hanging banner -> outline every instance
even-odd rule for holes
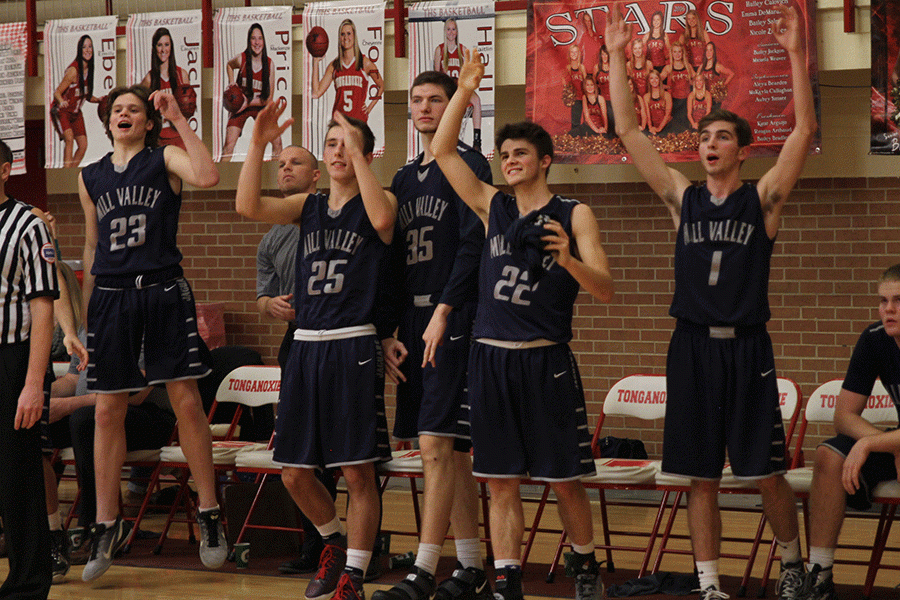
[[[462,61],[462,51],[476,49],[482,54],[485,65],[485,75],[466,112],[459,139],[483,153],[489,161],[493,156],[494,123],[495,39],[495,18],[494,3],[471,0],[445,0],[441,1],[418,2],[409,6],[409,88],[416,77],[421,71],[434,70],[445,72],[456,80]],[[418,135],[410,119],[408,121],[407,131],[408,145],[408,161],[416,157],[422,150]]]
[[[94,163],[112,149],[99,113],[100,101],[116,84],[116,28],[118,16],[98,17],[47,21],[44,28],[45,78],[45,122],[52,125],[45,128],[46,168],[76,167]]]
[[[201,87],[201,31],[202,12],[197,10],[159,13],[131,14],[126,26],[127,58],[126,85],[140,84],[152,90],[175,95],[183,114],[194,131],[202,138],[202,123],[199,98]],[[183,141],[171,123],[165,120],[159,141],[160,145],[174,144],[184,149]]]
[[[305,3],[302,20],[306,52],[303,59],[304,71],[302,99],[303,129],[302,144],[318,158],[322,158],[327,125],[336,111],[367,123],[375,136],[375,157],[384,155],[384,82],[381,74],[384,68],[384,2],[361,3],[356,0]]]
[[[696,122],[714,107],[723,107],[748,119],[754,131],[751,156],[775,156],[794,125],[789,55],[769,32],[770,23],[778,17],[777,5],[793,5],[806,25],[807,63],[818,113],[819,97],[814,0],[739,0],[727,3],[716,1],[695,4],[690,1],[633,0],[622,6],[625,21],[631,25],[633,38],[626,54],[640,124],[667,162],[698,161]],[[558,162],[588,164],[611,164],[631,161],[615,134],[608,84],[608,61],[603,40],[610,3],[587,0],[533,0],[533,10],[529,12],[526,69],[526,117],[544,126],[553,137]],[[820,138],[817,134],[813,152],[819,153]]]
[[[4,140],[12,151],[13,159],[11,175],[25,174],[25,131],[24,102],[25,62],[27,51],[26,22],[0,24],[0,87],[0,139]]]
[[[871,138],[870,153],[875,154],[900,154],[900,85],[900,25],[900,2],[889,0],[873,0],[871,6],[871,77],[872,81],[871,100]]]
[[[292,6],[270,7],[226,8],[217,11],[214,21],[213,143],[213,158],[217,161],[244,161],[256,115],[270,102],[284,98],[287,104],[285,115],[292,115],[292,29]],[[292,144],[290,127],[276,143],[271,144],[266,153],[266,159],[276,158],[283,146]]]

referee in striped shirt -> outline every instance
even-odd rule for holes
[[[41,219],[30,212],[30,207],[6,195],[5,186],[10,174],[13,158],[9,146],[0,139],[0,511],[6,536],[9,559],[9,575],[0,589],[2,598],[47,598],[51,584],[50,538],[46,513],[39,427],[35,426],[39,421],[44,403],[44,376],[49,358],[53,326],[53,301],[59,294],[55,264],[56,256],[49,232]]]

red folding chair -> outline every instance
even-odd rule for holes
[[[665,492],[676,494],[674,499],[665,528],[661,537],[660,546],[652,569],[654,573],[658,571],[665,554],[693,555],[691,549],[669,548],[668,542],[674,539],[689,540],[689,535],[672,533],[675,520],[683,500],[690,489],[690,479],[661,473],[656,476],[656,485]],[[760,506],[723,506],[719,508],[724,511],[760,514],[760,521],[754,538],[735,536],[722,536],[721,542],[750,543],[750,550],[745,554],[735,552],[721,553],[720,557],[746,561],[745,570],[737,596],[745,596],[755,559],[765,528],[765,517]],[[787,417],[786,440],[786,448],[790,448],[802,402],[799,388],[795,382],[785,378],[778,378],[778,387],[783,419]],[[722,477],[719,494],[728,494],[758,495],[758,489],[752,481],[740,480],[735,478],[729,466],[725,466]]]
[[[600,458],[599,445],[601,438],[608,433],[604,428],[607,417],[617,417],[621,419],[637,419],[644,422],[647,428],[658,428],[665,413],[666,392],[664,375],[632,375],[619,380],[608,392],[591,442],[597,474],[582,481],[586,488],[597,490],[600,504],[603,541],[595,548],[606,550],[607,570],[614,572],[612,550],[618,550],[644,553],[639,577],[644,575],[652,553],[663,514],[666,498],[659,504],[655,523],[651,531],[642,532],[631,529],[613,528],[608,520],[607,506],[633,506],[648,507],[647,502],[625,499],[611,501],[606,498],[606,490],[656,490],[655,477],[659,471],[660,461],[605,458]],[[551,583],[555,576],[555,570],[565,546],[571,546],[566,541],[567,533],[563,530],[546,580]],[[618,536],[646,538],[646,543],[636,545],[614,544],[611,536]],[[530,547],[536,533],[550,531],[537,526],[544,506],[541,506],[530,531],[526,552]],[[546,486],[542,497],[546,501],[550,488]]]
[[[230,372],[222,381],[216,393],[216,397],[208,417],[211,423],[219,403],[228,402],[237,404],[232,420],[221,439],[213,441],[213,466],[217,473],[216,492],[220,506],[224,506],[222,487],[228,478],[219,475],[234,471],[236,456],[241,451],[249,449],[264,449],[267,445],[234,440],[244,407],[276,406],[280,387],[280,369],[276,367],[252,365],[239,367]],[[159,554],[173,522],[185,522],[188,527],[189,540],[195,541],[193,526],[193,508],[189,491],[190,469],[180,445],[172,444],[161,449],[159,462],[156,464],[149,489],[154,489],[158,486],[163,469],[171,469],[179,473],[176,480],[178,489],[158,542],[153,552]],[[130,546],[138,529],[137,525],[143,517],[148,507],[150,498],[149,492],[145,497],[127,544]],[[175,516],[182,507],[186,517],[178,520]]]
[[[848,512],[844,519],[859,519],[864,523],[876,521],[872,544],[838,544],[838,550],[870,553],[868,560],[836,556],[834,563],[867,566],[867,574],[862,595],[867,598],[871,595],[878,569],[900,570],[900,566],[883,564],[884,552],[900,552],[900,545],[887,546],[891,524],[900,500],[900,484],[894,481],[880,483],[873,491],[873,501],[881,506],[880,513]],[[798,462],[798,455],[802,450],[802,442],[809,424],[822,424],[830,427],[833,423],[836,400],[840,392],[843,380],[837,379],[822,384],[810,395],[798,434],[799,438],[794,458]],[[869,423],[897,425],[897,412],[889,395],[880,381],[876,382],[862,415]],[[809,540],[809,517],[808,502],[811,486],[813,467],[804,465],[788,472],[787,480],[803,504],[804,522],[808,552]]]

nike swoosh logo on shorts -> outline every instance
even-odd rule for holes
[[[761,373],[761,377],[765,377],[770,374],[774,371],[774,368],[767,371]]]
[[[177,285],[178,284],[173,284],[170,286],[168,286],[164,288],[165,293],[166,292],[170,291],[176,287]]]
[[[557,374],[554,374],[554,378],[558,378],[564,375],[567,371],[564,371]]]
[[[450,336],[450,341],[456,341],[466,336],[462,335],[458,335],[460,336]]]
[[[476,596],[482,592],[487,584],[487,583],[486,579],[480,586],[475,589]]]
[[[358,363],[361,367],[362,366],[372,361],[372,358],[371,358],[364,361],[358,361]]]

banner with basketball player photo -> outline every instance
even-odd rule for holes
[[[76,167],[94,163],[112,149],[102,121],[102,110],[106,104],[101,102],[116,85],[116,27],[118,18],[114,16],[46,21],[44,29],[45,122],[51,125],[45,128],[46,168]]]
[[[202,138],[202,123],[198,93],[201,88],[202,55],[201,46],[201,30],[202,13],[198,10],[135,14],[130,16],[126,26],[127,69],[126,74],[126,85],[140,84],[151,90],[174,95],[184,116],[194,131]],[[165,121],[160,134],[159,145],[173,144],[185,149],[182,139],[170,122]]]
[[[409,89],[418,74],[429,69],[448,73],[454,80],[458,78],[464,51],[476,49],[481,53],[485,68],[485,73],[479,88],[473,96],[462,124],[460,139],[485,155],[488,160],[493,158],[495,55],[495,3],[471,0],[444,0],[415,3],[409,6],[408,28],[409,40]],[[419,137],[410,119],[407,126],[408,160],[415,158],[422,150]]]
[[[742,0],[704,3],[634,0],[622,5],[625,22],[631,25],[632,39],[626,52],[630,85],[634,91],[634,103],[640,126],[668,162],[697,161],[698,138],[697,123],[714,108],[723,107],[749,119],[755,139],[749,151],[754,156],[775,156],[795,124],[789,56],[769,31],[770,25],[780,14],[776,7],[793,5],[806,25],[807,63],[817,107],[819,99],[814,0]],[[615,121],[609,98],[609,58],[603,42],[608,13],[614,3],[585,0],[534,0],[528,15],[528,42],[526,64],[526,117],[542,125],[553,137],[557,161],[584,164],[611,164],[631,161],[615,133]],[[816,136],[813,152],[819,152],[820,134]]]
[[[900,3],[890,0],[873,0],[871,4],[871,134],[870,153],[883,155],[900,154],[900,94]]]
[[[27,51],[26,22],[0,24],[0,88],[0,139],[4,140],[11,149],[13,156],[11,175],[25,174],[25,129],[24,106],[25,62]]]
[[[252,7],[226,8],[218,10],[214,19],[213,118],[213,157],[215,161],[244,161],[256,115],[269,103],[284,99],[286,103],[285,115],[292,115],[292,6]],[[279,139],[266,149],[266,159],[276,158],[284,146],[292,144],[289,127]]]
[[[302,144],[318,158],[322,158],[327,126],[335,112],[366,122],[375,136],[374,156],[384,155],[384,83],[382,74],[384,70],[384,14],[386,2],[367,3],[354,0],[336,0],[332,1],[306,3],[303,12],[303,28],[306,50],[303,61],[302,113],[303,117]]]

